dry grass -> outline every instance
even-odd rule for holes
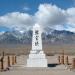
[[[71,44],[67,44],[63,45],[65,44],[61,45],[51,45],[47,44],[49,45],[46,44],[44,46],[43,44],[43,49],[44,51],[48,56],[60,53],[61,53],[63,49],[66,55],[67,54],[75,54],[75,45],[73,44],[69,45]],[[29,53],[31,49],[31,45],[3,45],[1,46],[0,44],[0,53],[1,55],[3,51],[7,54],[17,54],[17,55],[21,54],[25,54],[25,55],[29,54]]]

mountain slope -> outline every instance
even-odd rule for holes
[[[42,35],[43,43],[60,43],[58,44],[63,43],[75,43],[75,33],[67,31],[62,30],[64,31],[53,30],[49,31],[50,30],[43,32]],[[6,43],[7,44],[13,44],[11,43],[16,44],[25,44],[23,43],[28,44],[30,44],[32,40],[32,31],[30,30],[28,31],[26,31],[22,33],[19,31],[14,31],[8,32],[10,31],[2,33],[1,32],[0,39],[0,44]]]

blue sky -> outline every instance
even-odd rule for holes
[[[36,12],[39,5],[39,4],[48,3],[54,4],[61,8],[66,9],[70,7],[73,7],[74,5],[74,1],[72,0],[0,0],[0,15],[3,15],[7,13],[15,11],[26,12],[32,14],[34,14]],[[30,8],[30,10],[28,11],[23,10],[24,7]]]
[[[68,10],[66,9],[71,8],[73,7],[74,9],[75,5],[75,1],[73,0],[0,0],[0,17],[1,17],[8,14],[8,13],[17,12],[28,14],[33,16],[36,12],[38,12],[39,7],[38,9],[39,6],[40,8],[40,4],[44,4],[45,3],[46,4],[57,5],[55,6],[64,10]],[[11,27],[7,26],[1,24],[5,24],[1,22],[0,27],[0,31],[4,31],[5,30],[6,31],[11,29],[9,28]],[[65,27],[67,26],[62,25]],[[3,20],[3,22],[4,22],[4,21]],[[67,23],[67,25],[68,25],[68,24]]]

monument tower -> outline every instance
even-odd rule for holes
[[[32,41],[32,50],[30,51],[29,58],[27,60],[27,67],[47,67],[47,60],[45,55],[42,49],[42,39],[41,34],[42,34],[41,30],[40,25],[36,24],[33,26],[33,30]]]

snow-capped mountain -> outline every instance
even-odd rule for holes
[[[0,33],[0,44],[6,43],[7,44],[13,44],[11,43],[15,44],[19,44],[20,42],[20,44],[29,43],[27,44],[31,43],[32,39],[32,30],[26,31],[19,31],[15,30],[13,31],[9,31]],[[46,29],[46,31],[42,33],[43,44],[44,43],[75,43],[75,33],[67,31],[61,30],[63,31],[53,30],[48,31],[50,30],[47,31]]]

